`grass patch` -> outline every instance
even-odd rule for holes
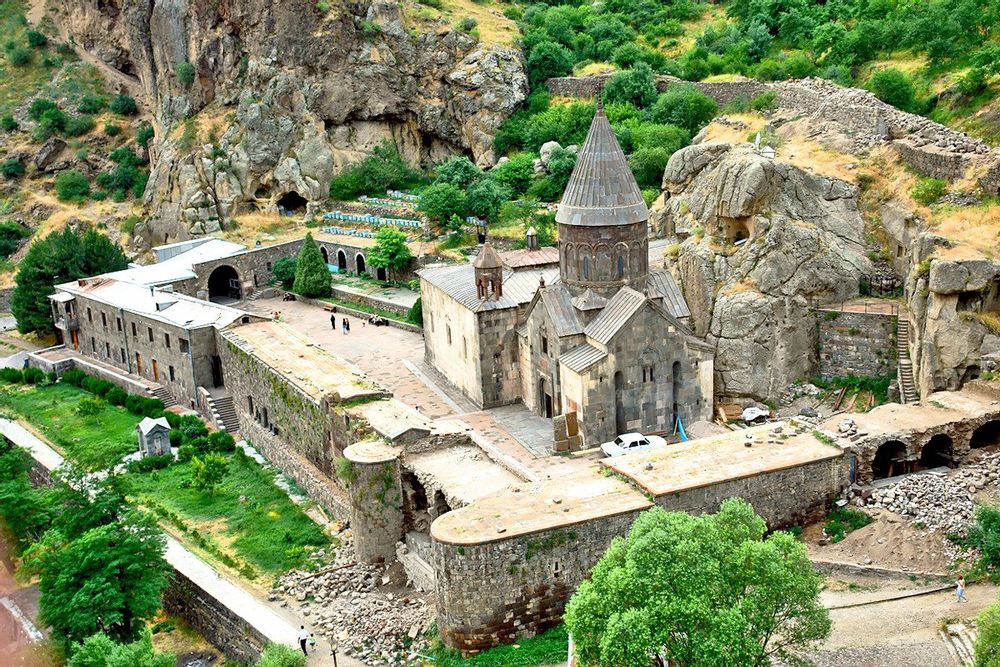
[[[334,297],[324,297],[320,300],[334,304],[340,307],[351,309],[362,312],[381,316],[387,319],[409,324],[414,324],[404,316],[394,312],[364,304],[355,303]]]
[[[0,408],[33,424],[70,459],[86,470],[99,470],[112,466],[137,448],[136,424],[142,419],[122,408],[104,403],[100,411],[91,415],[77,414],[77,409],[82,399],[93,399],[93,394],[64,383],[48,386],[34,386],[4,385],[0,392]]]
[[[812,378],[811,383],[818,387],[828,390],[834,389],[847,388],[849,392],[856,393],[864,391],[874,395],[876,405],[885,403],[888,399],[888,388],[894,378],[890,376],[872,378],[850,375],[828,379],[818,378]]]
[[[467,658],[462,658],[458,652],[447,649],[439,641],[435,641],[429,655],[438,667],[535,667],[541,665],[564,663],[566,659],[568,638],[565,626],[559,625],[537,636],[511,644],[501,645]]]
[[[846,508],[836,508],[828,516],[824,528],[825,533],[830,537],[831,542],[835,543],[843,540],[848,533],[870,524],[874,520],[869,516],[862,512]]]
[[[303,513],[273,482],[273,474],[246,457],[228,456],[229,464],[224,480],[210,494],[191,487],[192,470],[190,463],[176,463],[162,470],[146,473],[128,473],[130,492],[141,502],[148,498],[185,519],[197,528],[213,524],[214,531],[229,548],[257,569],[268,574],[276,575],[301,564],[310,548],[326,546],[330,542],[323,530]]]

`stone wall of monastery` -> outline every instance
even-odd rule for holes
[[[819,345],[819,366],[820,376],[825,379],[848,376],[869,377],[895,376],[897,363],[896,338],[896,316],[872,313],[857,313],[826,309],[816,310]]]

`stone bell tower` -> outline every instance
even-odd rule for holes
[[[487,241],[474,261],[475,276],[478,298],[495,300],[501,297],[503,293],[503,268],[502,261],[489,242]]]

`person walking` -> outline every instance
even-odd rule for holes
[[[335,314],[331,314],[330,319],[331,327],[332,331],[336,329],[336,316]]]
[[[300,647],[304,655],[308,655],[306,646],[309,638],[310,634],[305,628],[303,624],[300,627],[300,631],[298,635],[298,639]]]
[[[350,323],[347,317],[344,317],[344,329],[345,335],[349,334],[350,332]]]
[[[967,604],[968,601],[965,595],[966,583],[964,576],[958,579],[956,583],[956,594],[958,603],[966,602]]]

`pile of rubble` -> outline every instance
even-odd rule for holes
[[[855,505],[885,509],[912,518],[912,523],[921,523],[930,530],[947,534],[963,532],[972,521],[975,507],[974,494],[1000,481],[1000,453],[987,454],[975,462],[948,473],[930,472],[906,476],[897,483],[876,489],[865,495],[858,491],[852,491],[849,498]]]
[[[796,400],[803,397],[817,398],[823,394],[823,389],[811,383],[796,383],[787,387],[780,397],[779,401],[781,405],[786,407],[792,404]]]
[[[334,551],[332,559],[321,553],[315,557],[325,563],[315,572],[293,570],[283,575],[271,591],[270,600],[284,600],[283,605],[291,604],[299,611],[308,627],[338,647],[338,652],[372,664],[387,665],[411,664],[410,653],[425,653],[429,643],[427,635],[434,621],[434,608],[425,598],[413,593],[400,593],[398,587],[392,587],[390,576],[377,567],[355,562],[353,548],[347,543]]]

